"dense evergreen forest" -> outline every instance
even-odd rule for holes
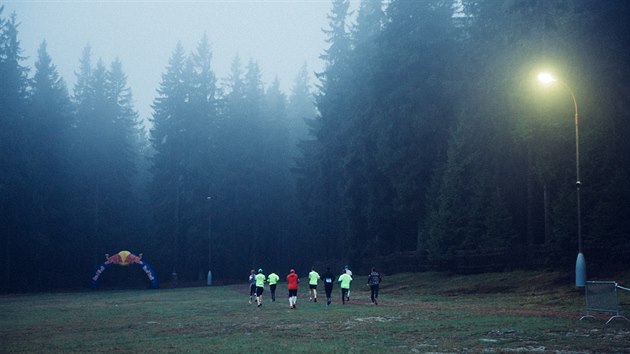
[[[191,52],[178,44],[165,68],[154,101],[150,125],[141,123],[120,60],[107,64],[92,57],[89,46],[77,60],[76,84],[69,90],[42,42],[33,69],[24,65],[19,33],[19,14],[0,13],[0,206],[1,292],[37,291],[84,287],[105,254],[126,250],[143,254],[163,280],[176,271],[181,282],[201,281],[211,268],[216,279],[243,280],[253,267],[284,274],[291,266],[303,273],[313,264],[338,268],[347,263],[360,271],[369,265],[385,266],[384,270],[455,269],[468,262],[491,267],[561,267],[570,271],[577,251],[576,164],[572,90],[579,108],[583,246],[591,275],[620,264],[630,256],[630,71],[630,2],[623,0],[485,0],[362,1],[357,13],[350,13],[348,0],[331,0],[324,69],[311,84],[306,66],[287,95],[277,82],[263,83],[257,61],[235,58],[228,78],[217,78],[212,69],[211,38],[203,37]],[[540,69],[552,70],[567,86],[544,87],[535,82]],[[499,255],[509,262],[490,262]]]

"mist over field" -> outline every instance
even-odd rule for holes
[[[84,47],[91,46],[93,60],[103,60],[105,64],[119,58],[127,75],[129,85],[134,95],[134,107],[143,119],[148,119],[152,112],[150,106],[169,57],[179,41],[188,53],[193,51],[201,38],[206,35],[212,49],[212,69],[220,79],[227,79],[232,61],[238,55],[244,63],[252,59],[261,66],[263,81],[269,86],[277,76],[284,92],[289,92],[298,73],[305,64],[311,78],[324,67],[319,56],[326,47],[324,29],[327,25],[327,14],[330,9],[330,1],[164,1],[100,1],[96,2],[74,1],[4,1],[5,17],[15,11],[18,15],[20,38],[27,64],[32,65],[36,61],[38,45],[44,40],[61,76],[72,87],[76,80],[77,67]],[[354,8],[359,3],[352,0]]]

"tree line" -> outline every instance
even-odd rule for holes
[[[205,35],[190,54],[178,43],[165,68],[154,102],[149,130],[140,122],[120,61],[94,63],[89,46],[83,52],[71,95],[42,42],[34,69],[24,67],[16,14],[0,17],[0,235],[4,257],[1,287],[4,291],[44,290],[84,285],[104,254],[126,249],[143,253],[163,280],[176,271],[181,281],[201,280],[210,268],[219,279],[238,279],[254,266],[278,271],[315,264],[368,266],[403,252],[413,252],[419,259],[442,270],[465,252],[479,254],[501,251],[524,256],[517,264],[525,267],[542,263],[526,257],[533,250],[545,249],[547,267],[571,265],[577,248],[575,201],[575,145],[573,107],[565,87],[542,88],[535,84],[535,72],[551,67],[574,92],[580,109],[583,241],[587,260],[616,261],[630,253],[630,186],[630,122],[626,108],[629,93],[627,81],[629,5],[625,2],[507,0],[500,3],[489,1],[362,1],[356,13],[350,12],[349,0],[332,0],[326,33],[328,46],[321,56],[325,64],[314,90],[305,66],[288,96],[280,90],[278,80],[268,85],[261,81],[261,69],[253,58],[243,65],[237,56],[226,79],[215,77],[209,40]]]
[[[312,124],[312,138],[302,145],[298,195],[305,207],[311,237],[344,244],[332,257],[347,257],[351,263],[368,265],[381,257],[411,250],[425,263],[442,270],[463,254],[513,253],[515,266],[568,266],[577,254],[576,172],[575,133],[570,89],[578,97],[581,119],[581,163],[583,244],[587,255],[602,267],[621,262],[630,249],[630,227],[625,216],[630,210],[629,163],[628,87],[624,62],[628,59],[628,3],[622,2],[512,0],[508,1],[390,1],[362,1],[355,20],[349,15],[349,1],[335,0],[330,14],[329,48],[323,55],[327,67],[320,75],[321,86],[317,96],[318,117]],[[536,72],[543,69],[554,70],[565,84],[547,88],[536,86]],[[531,259],[533,251],[545,249],[545,262]]]
[[[133,97],[120,61],[116,60],[108,65],[94,58],[88,45],[78,62],[76,82],[71,94],[47,52],[47,42],[40,44],[34,69],[24,66],[16,13],[6,17],[0,11],[0,68],[2,75],[0,98],[1,115],[0,199],[3,259],[1,288],[5,291],[34,291],[87,285],[96,267],[104,261],[104,255],[126,250],[144,254],[145,259],[153,264],[160,278],[168,280],[175,271],[181,281],[193,282],[203,278],[211,266],[219,278],[237,277],[252,264],[260,264],[268,259],[278,260],[271,267],[295,262],[310,251],[289,252],[290,242],[298,233],[300,221],[291,172],[292,161],[297,155],[297,141],[306,136],[305,119],[314,117],[315,113],[307,68],[303,67],[289,96],[281,92],[278,79],[267,87],[261,80],[261,70],[253,58],[244,66],[236,56],[228,78],[220,83],[211,68],[212,55],[208,38],[204,36],[194,51],[187,53],[179,43],[168,62],[154,101],[150,127],[144,125],[133,105]],[[131,283],[143,274],[124,275],[119,280]]]

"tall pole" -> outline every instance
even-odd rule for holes
[[[579,139],[579,119],[577,102],[574,94],[571,88],[567,84],[560,80],[558,80],[548,73],[540,73],[538,76],[539,81],[545,84],[550,84],[557,82],[564,86],[570,92],[574,107],[575,142],[576,166],[576,199],[578,245],[578,253],[576,261],[575,282],[575,287],[584,287],[586,284],[586,264],[584,256],[582,252],[582,235],[581,212],[580,187],[581,187],[580,174]]]
[[[208,267],[207,284],[209,287],[212,283],[212,197],[208,196],[207,198],[208,204],[208,257]]]
[[[578,287],[584,287],[586,282],[586,265],[585,258],[582,252],[582,234],[581,211],[581,206],[580,189],[581,185],[580,174],[579,138],[579,118],[577,102],[574,94],[570,87],[562,81],[557,81],[560,83],[568,90],[571,95],[574,107],[575,142],[576,166],[576,202],[577,222],[578,244],[578,253],[576,261],[575,286]]]

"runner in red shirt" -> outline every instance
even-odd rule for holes
[[[296,274],[294,269],[291,269],[289,274],[288,274],[286,278],[288,286],[289,300],[289,304],[291,309],[295,309],[296,307],[297,295],[299,279],[297,274]]]

